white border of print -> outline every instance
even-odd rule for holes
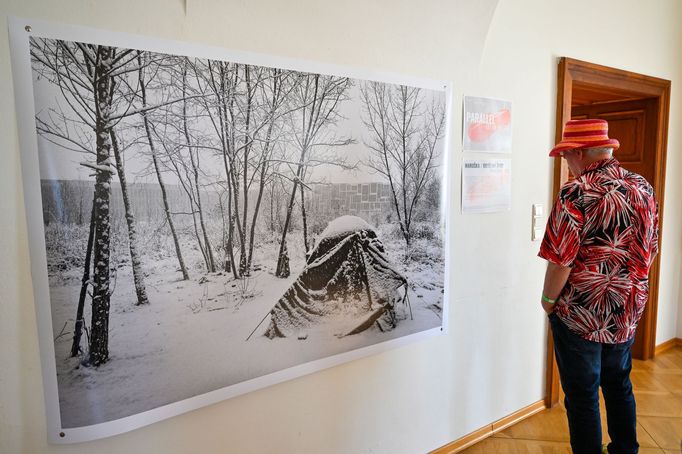
[[[38,20],[9,17],[8,21],[22,168],[25,205],[28,230],[31,268],[41,360],[47,423],[48,441],[52,443],[75,443],[116,435],[236,396],[353,360],[447,332],[450,258],[449,254],[450,230],[446,215],[450,212],[450,176],[452,172],[450,154],[452,88],[450,83],[357,69],[307,61],[228,50],[221,48],[62,24]],[[140,413],[108,422],[76,428],[62,429],[60,417],[47,268],[40,187],[40,181],[29,43],[30,36],[82,42],[101,43],[118,47],[267,66],[415,86],[445,92],[447,107],[447,125],[444,143],[441,223],[445,223],[445,286],[443,298],[443,317],[441,327],[436,328],[313,361]]]
[[[513,104],[512,100],[479,96],[468,95],[464,95],[462,102],[462,130],[461,128],[462,151],[469,153],[488,153],[511,154],[513,149],[513,129],[514,119]],[[466,128],[467,99],[480,99],[503,103],[508,103],[511,116],[511,121],[509,126],[510,130],[508,149],[488,150],[473,150],[467,147]]]

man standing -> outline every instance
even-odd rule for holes
[[[601,385],[606,404],[608,431],[612,441],[607,448],[610,454],[628,454],[637,452],[635,401],[630,380],[631,350],[636,328],[648,298],[648,271],[658,250],[658,213],[652,187],[643,177],[622,168],[611,153],[619,147],[619,141],[608,138],[608,122],[598,119],[570,120],[565,126],[561,142],[551,150],[550,157],[563,157],[575,178],[563,185],[549,217],[539,256],[548,260],[548,264],[541,303],[551,322],[556,357],[565,398],[572,449],[575,454],[597,454],[601,452],[602,433],[599,412],[599,389]]]

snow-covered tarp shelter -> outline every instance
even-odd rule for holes
[[[307,336],[307,331],[313,327],[323,325],[333,330],[336,336],[356,334],[374,326],[383,331],[391,330],[397,325],[396,304],[403,303],[407,307],[407,279],[388,261],[383,245],[370,225],[361,218],[354,216],[342,216],[330,222],[318,238],[318,242],[308,258],[305,267],[296,280],[280,299],[270,312],[270,324],[265,334],[268,338],[296,336]]]

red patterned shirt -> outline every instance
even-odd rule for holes
[[[603,343],[620,343],[629,340],[634,334],[648,298],[648,274],[651,263],[658,252],[658,219],[657,206],[651,185],[641,176],[623,169],[614,157],[596,162],[587,167],[581,175],[563,185],[549,217],[539,256],[553,263],[572,268],[567,281],[555,305],[555,313],[569,329],[586,340]]]

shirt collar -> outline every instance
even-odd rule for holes
[[[586,174],[592,172],[608,167],[615,166],[619,166],[620,164],[616,158],[612,157],[610,158],[604,159],[594,162],[585,168],[581,174],[581,176]]]

